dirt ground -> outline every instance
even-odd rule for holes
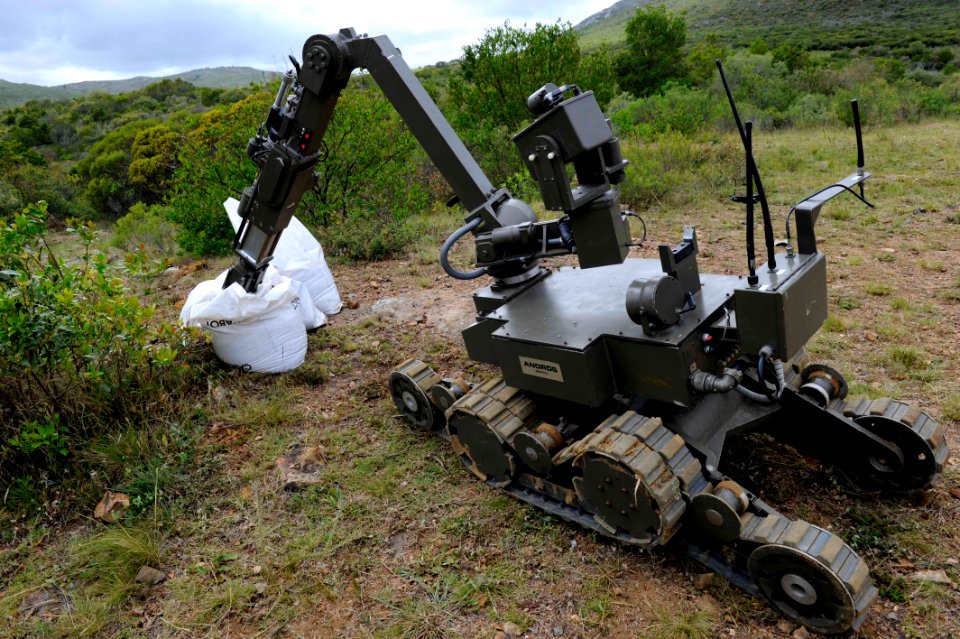
[[[407,258],[360,265],[330,262],[346,308],[309,339],[308,359],[300,369],[281,376],[226,374],[214,381],[203,407],[212,425],[203,440],[220,465],[202,483],[207,494],[188,511],[175,513],[164,530],[166,583],[124,605],[122,621],[112,621],[87,634],[116,637],[371,637],[594,638],[803,638],[807,632],[670,547],[642,553],[540,513],[476,482],[443,440],[413,430],[399,418],[385,383],[391,369],[410,356],[424,360],[444,375],[459,371],[477,381],[497,374],[492,367],[468,361],[459,332],[474,320],[470,294],[479,284],[448,279],[435,262]],[[819,248],[828,255],[830,318],[807,348],[813,358],[838,368],[851,383],[851,395],[892,396],[920,404],[944,425],[951,450],[959,451],[960,305],[960,168],[953,146],[960,124],[916,126],[907,140],[890,132],[868,136],[868,147],[887,162],[868,190],[879,206],[869,211],[845,202],[818,221]],[[868,562],[881,594],[855,637],[886,638],[960,637],[960,469],[955,453],[932,490],[902,498],[857,494],[839,474],[760,435],[732,441],[724,453],[725,471],[785,514],[836,532]],[[630,257],[656,258],[658,243],[677,244],[684,222],[698,225],[701,273],[741,273],[744,263],[742,209],[714,201],[709,207],[663,208],[646,214],[651,238]],[[183,262],[160,283],[167,313],[175,313],[191,288],[231,264],[227,261]],[[315,457],[319,483],[303,491],[283,491],[278,480],[276,459],[309,450]],[[767,142],[766,157],[803,144],[799,133]],[[31,625],[4,636],[73,636]],[[925,577],[940,570],[948,583],[935,583]],[[796,192],[813,191],[800,175]],[[825,159],[822,174],[839,173]],[[932,168],[929,157],[951,157]]]
[[[280,636],[503,636],[504,628],[520,628],[524,637],[767,637],[804,636],[804,631],[719,578],[710,578],[703,567],[669,548],[649,553],[623,547],[573,526],[545,518],[522,504],[503,504],[508,519],[536,520],[549,531],[543,540],[504,551],[476,542],[483,550],[459,547],[457,553],[489,553],[479,563],[506,559],[523,576],[515,591],[500,596],[511,602],[522,623],[514,627],[487,604],[450,610],[412,609],[408,626],[388,626],[394,615],[387,606],[378,627],[377,610],[383,603],[364,601],[364,591],[407,591],[414,600],[437,601],[437,591],[389,564],[420,561],[437,546],[447,549],[434,514],[432,521],[398,519],[384,531],[377,567],[371,567],[344,592],[336,592],[277,631]],[[733,475],[788,516],[803,518],[852,539],[886,587],[856,637],[948,636],[959,624],[956,588],[907,580],[922,570],[944,568],[956,578],[960,546],[957,535],[958,507],[956,462],[951,458],[940,484],[921,495],[892,501],[856,495],[833,472],[765,440],[752,438],[732,445],[725,454]],[[414,266],[403,260],[356,266],[334,265],[335,276],[347,306],[323,331],[344,331],[369,344],[406,340],[402,354],[337,376],[303,395],[300,402],[333,414],[361,389],[376,412],[396,413],[382,384],[391,367],[408,355],[427,360],[442,374],[468,366],[458,333],[474,320],[470,294],[477,284],[456,281],[441,275],[436,265]],[[960,246],[947,241],[934,252],[940,268],[889,269],[882,256],[893,254],[909,263],[931,254],[894,237],[884,246],[865,246],[827,219],[823,242],[831,257],[831,308],[845,317],[824,330],[825,346],[815,340],[813,353],[829,351],[842,339],[841,361],[827,360],[861,383],[859,390],[884,391],[892,383],[873,355],[881,344],[914,344],[915,329],[903,325],[892,332],[884,325],[891,295],[862,295],[863,282],[888,282],[910,310],[938,299],[956,277]],[[942,366],[944,380],[956,379],[959,326],[956,302],[933,302],[946,318],[932,330],[944,340],[919,335],[925,352]],[[440,481],[440,490],[455,486],[457,510],[465,516],[496,498],[487,487],[477,486],[442,443],[429,454],[439,456],[449,476]],[[701,226],[701,271],[735,272],[741,256],[739,230],[719,234]],[[931,385],[915,384],[908,378],[897,386],[901,398],[920,402],[937,416],[939,396],[930,396]],[[913,228],[921,233],[934,233],[952,209],[933,214],[914,212]],[[650,241],[643,249],[633,249],[631,257],[656,257],[656,244]],[[225,636],[244,636],[251,628],[230,621]],[[860,299],[862,306],[846,314],[840,306],[847,295]],[[365,428],[363,422],[343,416],[337,427]],[[699,635],[694,611],[705,611],[706,630]],[[933,549],[910,536],[937,535]],[[873,544],[860,537],[889,536],[896,541]],[[475,530],[498,529],[496,521],[480,520]],[[948,419],[950,447],[956,451],[957,438]],[[407,428],[397,417],[389,418],[390,428]],[[488,367],[472,367],[471,373],[493,374]],[[545,570],[560,576],[541,576]]]

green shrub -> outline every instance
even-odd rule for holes
[[[708,92],[677,85],[671,85],[663,93],[636,100],[611,116],[612,121],[620,132],[632,131],[640,137],[649,137],[671,131],[688,135],[701,130],[725,115],[725,105]]]
[[[94,235],[91,225],[80,224],[70,231],[78,237],[83,254],[69,259],[52,253],[46,240],[46,208],[43,203],[29,206],[9,224],[0,227],[0,447],[0,487],[26,475],[55,475],[69,466],[70,459],[92,439],[123,424],[153,424],[174,409],[177,399],[191,387],[199,371],[195,360],[199,336],[154,317],[155,307],[144,305],[128,288],[104,255],[91,251]],[[146,265],[137,257],[125,261],[127,276],[139,276]]]
[[[960,422],[960,393],[953,393],[943,400],[942,408],[942,412],[944,419]]]
[[[0,179],[0,221],[13,214],[20,211],[23,205],[19,191],[5,180]]]
[[[627,179],[621,186],[622,200],[626,205],[640,208],[662,202],[668,195],[672,204],[683,204],[695,201],[699,198],[715,198],[729,195],[742,171],[741,152],[734,141],[717,142],[695,140],[680,133],[668,132],[645,144],[635,144],[626,140],[623,145],[624,155],[632,162],[627,171]]]
[[[152,255],[159,257],[170,256],[176,253],[178,249],[176,238],[177,226],[169,220],[170,213],[167,208],[155,205],[147,206],[138,202],[132,206],[126,215],[118,219],[111,242],[112,246],[130,251],[141,249]]]
[[[413,234],[403,220],[398,220],[386,215],[376,215],[350,217],[344,218],[317,229],[317,237],[323,246],[326,254],[343,258],[352,261],[366,261],[384,259],[402,253],[414,239]]]

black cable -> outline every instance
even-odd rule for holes
[[[851,188],[845,185],[839,183],[835,183],[819,190],[802,199],[800,202],[803,202],[816,196],[832,188],[841,188],[847,191],[871,209],[876,207],[871,203],[861,194],[859,194]],[[791,242],[790,219],[795,210],[797,205],[793,205],[788,212],[785,223],[786,239],[788,244]]]
[[[486,274],[486,269],[482,268],[467,272],[459,271],[452,267],[448,260],[448,252],[459,239],[481,225],[482,221],[481,217],[476,217],[458,229],[446,239],[441,248],[439,258],[441,266],[447,274],[456,279],[463,280],[472,280]]]
[[[629,246],[642,246],[642,243],[646,241],[647,237],[647,228],[645,222],[642,217],[634,212],[630,211],[623,211],[622,214],[628,216],[634,217],[638,219],[642,225],[643,233],[642,237],[639,244],[629,244]]]

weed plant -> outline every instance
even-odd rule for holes
[[[142,302],[124,282],[123,276],[140,281],[146,294],[156,266],[142,255],[132,254],[118,267],[109,263],[106,256],[91,250],[95,235],[91,224],[79,223],[70,229],[80,242],[81,255],[71,259],[55,254],[47,241],[46,208],[43,203],[29,206],[0,232],[0,423],[0,485],[8,496],[25,497],[40,489],[34,480],[43,474],[49,479],[71,468],[77,453],[102,436],[128,427],[149,428],[177,411],[177,401],[190,391],[200,372],[200,335],[154,318],[155,308]]]

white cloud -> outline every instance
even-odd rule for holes
[[[356,0],[346,3],[293,1],[268,3],[258,0],[155,0],[151,2],[126,2],[119,0],[4,0],[3,11],[7,27],[0,34],[0,78],[14,82],[53,85],[83,80],[124,78],[139,75],[155,76],[202,67],[223,66],[248,66],[276,70],[285,68],[288,53],[299,57],[302,44],[312,33],[332,33],[343,27],[354,27],[360,32],[388,35],[413,68],[459,57],[463,46],[476,42],[488,30],[508,20],[515,26],[551,23],[559,19],[575,23],[608,6],[611,0],[557,1],[532,0],[522,3],[493,0],[483,3],[444,0],[401,2],[394,0]]]

